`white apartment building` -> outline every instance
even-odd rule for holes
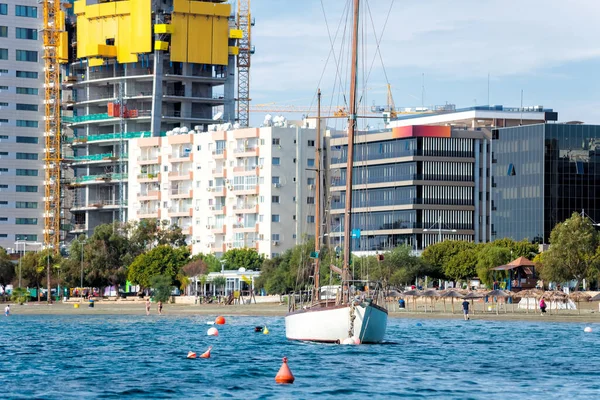
[[[0,246],[15,251],[40,249],[33,247],[43,240],[43,214],[44,178],[43,159],[44,155],[43,118],[43,108],[44,88],[42,36],[40,32],[42,25],[42,5],[33,0],[0,0]]]
[[[315,160],[316,155],[315,130],[292,126],[253,128],[225,131],[191,132],[176,130],[172,135],[133,139],[129,140],[128,220],[155,219],[179,225],[186,235],[194,253],[212,253],[218,256],[232,248],[253,248],[268,257],[276,256],[314,234],[315,204]]]

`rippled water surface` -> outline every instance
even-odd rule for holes
[[[296,343],[285,340],[283,318],[243,317],[228,317],[226,326],[219,327],[220,337],[207,337],[207,322],[215,318],[203,316],[14,316],[0,319],[0,372],[3,398],[103,398],[290,398],[389,398],[393,397],[453,399],[596,398],[600,397],[598,346],[600,342],[600,326],[592,325],[594,333],[583,333],[586,324],[556,323],[390,319],[387,334],[388,344],[349,346]],[[283,356],[287,356],[296,381],[293,385],[277,385],[274,380]],[[187,360],[186,355],[190,349],[202,353],[209,345],[213,346],[212,359]],[[267,324],[271,334],[254,333],[254,326]]]

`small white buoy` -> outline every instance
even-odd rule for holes
[[[592,331],[592,328],[590,327],[585,327],[584,330],[584,332],[589,333],[593,332]]]
[[[342,341],[343,346],[344,345],[354,345],[355,343],[353,338],[347,338]]]
[[[358,337],[354,337],[352,338],[353,340],[355,345],[360,345],[361,343],[360,339]]]
[[[219,334],[218,330],[215,328],[213,327],[208,329],[207,334],[209,336],[218,336]]]
[[[206,324],[209,325],[213,325],[216,323],[213,321],[207,321]]]

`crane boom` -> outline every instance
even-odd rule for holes
[[[237,28],[242,31],[242,38],[238,41],[239,52],[237,57],[238,89],[237,116],[241,127],[249,127],[250,98],[249,92],[250,88],[250,70],[252,49],[251,46],[251,28],[252,24],[250,10],[250,0],[237,0]]]
[[[45,84],[44,89],[45,125],[44,129],[45,145],[44,157],[45,167],[45,174],[44,223],[44,244],[47,249],[52,249],[56,254],[59,250],[61,212],[60,173],[61,151],[61,142],[60,87],[60,66],[59,61],[60,27],[64,25],[61,20],[61,5],[60,0],[43,0],[43,14],[44,68]]]

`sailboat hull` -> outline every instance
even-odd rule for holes
[[[361,343],[379,343],[383,341],[387,325],[387,319],[388,315],[386,310],[375,305],[363,303],[354,307],[348,305],[327,307],[316,307],[298,311],[285,316],[286,337],[291,340],[337,343],[342,341],[350,336],[361,339]],[[349,335],[352,325],[351,318],[354,313],[353,334]]]

